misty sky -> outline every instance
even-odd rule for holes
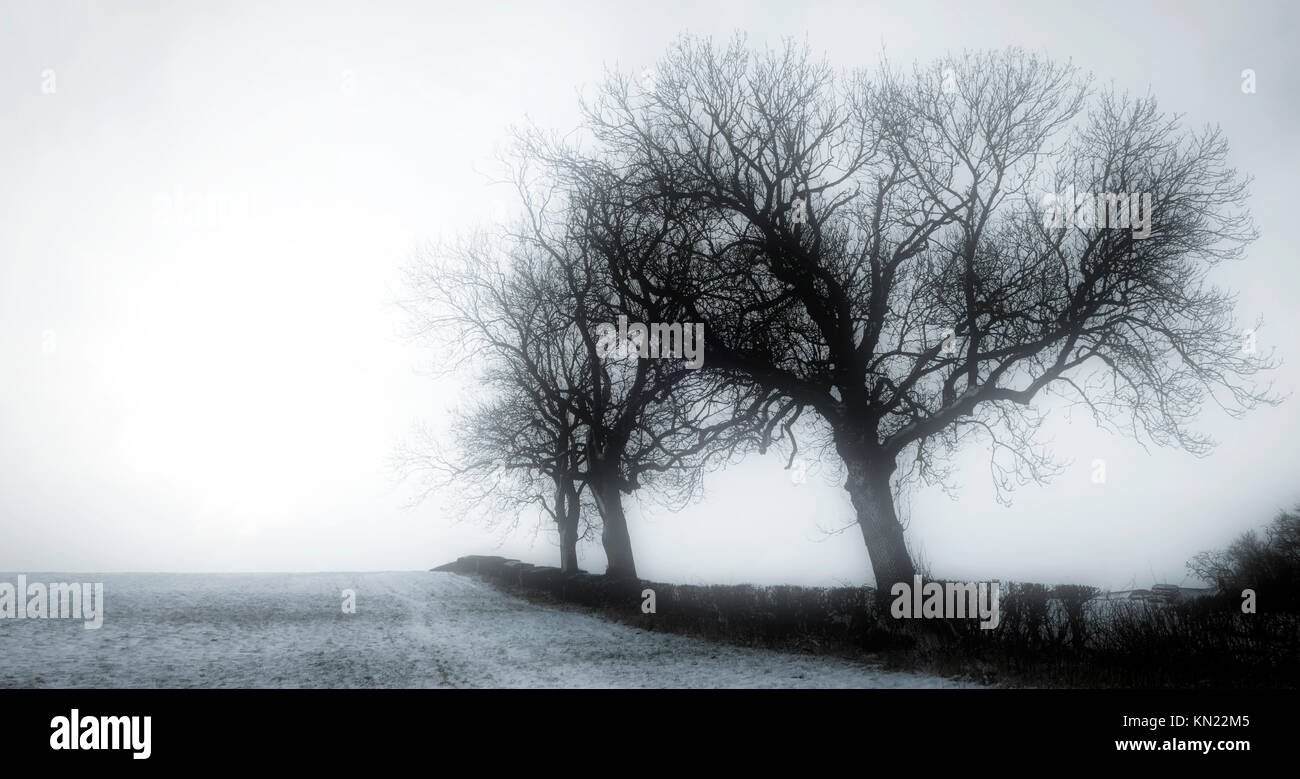
[[[1245,259],[1214,277],[1240,293],[1238,313],[1246,326],[1262,315],[1259,349],[1276,348],[1286,364],[1272,376],[1278,392],[1294,391],[1299,361],[1292,347],[1300,273],[1295,251],[1299,69],[1292,47],[1300,14],[1288,3],[1050,3],[560,2],[541,3],[0,3],[0,571],[259,571],[424,569],[466,553],[499,553],[556,565],[554,534],[523,529],[508,538],[447,517],[436,498],[408,511],[409,490],[391,479],[389,456],[415,420],[437,420],[458,403],[455,388],[422,375],[429,356],[401,338],[399,271],[421,244],[490,223],[511,209],[510,190],[489,180],[511,124],[526,120],[565,131],[577,123],[577,97],[613,65],[639,73],[681,32],[726,38],[742,28],[754,44],[804,37],[837,66],[873,66],[883,49],[899,65],[966,48],[1022,46],[1078,65],[1134,93],[1148,90],[1189,124],[1220,123],[1232,147],[1231,164],[1255,176],[1250,207],[1262,234]],[[959,502],[932,488],[906,502],[910,540],[937,576],[1123,585],[1188,580],[1183,562],[1300,500],[1300,398],[1237,421],[1208,410],[1201,427],[1221,443],[1209,458],[1140,446],[1097,430],[1086,415],[1053,414],[1044,434],[1071,467],[1047,487],[1020,488],[1010,509],[996,504],[983,450],[958,457]],[[678,514],[629,508],[640,576],[681,582],[870,583],[866,550],[852,520],[846,493],[815,473],[798,487],[773,454],[711,476],[706,501]],[[597,545],[582,548],[584,569],[604,570]],[[1256,70],[1257,94],[1242,94],[1241,70]],[[1107,483],[1092,483],[1091,461],[1107,460]]]

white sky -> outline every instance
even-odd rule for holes
[[[490,221],[510,206],[508,189],[487,183],[494,153],[524,117],[564,131],[575,125],[577,92],[615,64],[640,72],[682,31],[726,37],[742,27],[756,43],[803,35],[839,65],[874,65],[882,46],[900,63],[953,50],[1018,45],[1074,62],[1136,92],[1153,91],[1164,109],[1224,126],[1236,166],[1256,176],[1251,207],[1263,234],[1246,260],[1220,276],[1239,292],[1241,319],[1266,318],[1259,345],[1289,356],[1299,278],[1292,242],[1297,125],[1296,11],[1283,4],[1046,4],[585,2],[537,3],[0,3],[0,571],[145,571],[352,570],[428,568],[461,554],[492,552],[498,536],[445,518],[434,500],[411,512],[389,475],[387,459],[412,422],[446,413],[455,396],[417,370],[427,356],[400,340],[397,272],[420,243]],[[1100,584],[1185,580],[1184,561],[1299,500],[1300,419],[1294,401],[1237,423],[1208,413],[1204,427],[1222,442],[1210,458],[1139,447],[1058,415],[1049,434],[1074,467],[1046,488],[1023,488],[1009,510],[994,502],[983,452],[963,459],[961,502],[929,490],[910,501],[911,536],[937,575]],[[796,487],[773,455],[710,478],[708,501],[680,514],[633,512],[631,531],[642,576],[686,582],[862,583],[871,579],[858,531],[825,535],[851,518],[844,490],[815,477]],[[520,532],[497,551],[553,565],[558,556],[550,536]],[[1282,392],[1297,386],[1294,363],[1274,376]],[[1092,459],[1107,459],[1107,484],[1090,482]],[[1241,93],[1242,69],[1257,71],[1258,93]],[[603,570],[598,546],[584,550],[584,567]]]

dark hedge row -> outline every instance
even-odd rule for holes
[[[878,603],[874,588],[815,588],[792,586],[711,585],[703,586],[612,579],[588,573],[565,575],[559,569],[490,556],[467,556],[433,570],[478,575],[521,594],[594,609],[611,619],[646,630],[689,634],[729,643],[881,660],[894,667],[916,668],[993,683],[1038,686],[1155,688],[1162,687],[1296,687],[1300,664],[1300,616],[1288,613],[1241,614],[1238,602],[1225,598],[1201,598],[1171,604],[1093,600],[1099,591],[1087,586],[1001,583],[1000,623],[996,629],[982,631],[977,620],[896,620],[889,616],[889,599]],[[642,612],[645,590],[654,590],[655,614]]]

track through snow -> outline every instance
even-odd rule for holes
[[[535,604],[501,592],[483,581],[450,573],[387,572],[379,573],[242,574],[27,574],[28,582],[104,582],[105,616],[100,630],[86,630],[79,619],[0,619],[0,687],[284,687],[291,688],[402,687],[599,687],[774,687],[924,688],[970,686],[932,675],[890,671],[837,659],[721,645],[686,636],[648,632],[569,608]],[[356,591],[356,614],[342,614],[341,591]],[[16,574],[0,574],[0,581],[15,583]]]

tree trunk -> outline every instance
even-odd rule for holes
[[[602,521],[602,541],[608,562],[606,576],[613,578],[629,578],[633,579],[637,577],[626,520],[621,501],[621,493],[616,484],[608,481],[592,485],[593,493]]]
[[[876,461],[860,452],[841,446],[840,450],[848,472],[845,486],[856,512],[857,520],[869,553],[879,598],[887,598],[892,584],[905,581],[910,587],[916,570],[906,546],[903,529],[895,511],[890,479],[895,464]]]
[[[559,528],[561,551],[561,572],[567,574],[577,573],[579,569],[577,555],[578,528],[580,517],[580,507],[577,491],[572,487],[572,482],[568,480],[562,488],[562,493],[564,497],[564,506],[562,511],[557,513]]]

